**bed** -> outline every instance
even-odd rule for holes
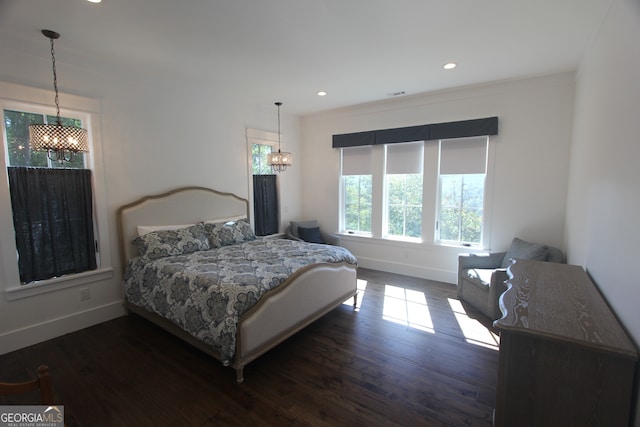
[[[122,266],[125,270],[123,280],[124,303],[127,310],[143,317],[235,369],[238,383],[244,380],[244,366],[352,297],[355,309],[357,300],[356,259],[345,248],[299,242],[284,239],[255,237],[248,222],[248,201],[235,195],[201,187],[181,187],[165,193],[147,196],[116,210]]]

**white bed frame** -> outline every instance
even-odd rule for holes
[[[243,371],[245,365],[335,308],[351,297],[354,297],[354,309],[357,302],[357,290],[356,267],[345,263],[336,264],[324,263],[309,266],[299,270],[278,287],[268,292],[248,311],[238,321],[235,355],[231,365],[236,371],[236,377],[239,384],[244,380]],[[182,187],[165,193],[144,197],[117,210],[117,219],[123,270],[128,260],[137,255],[137,249],[130,243],[137,235],[137,225],[150,226],[192,224],[202,221],[245,215],[249,218],[248,201],[230,193],[225,193],[202,187]],[[221,356],[215,349],[200,341],[170,321],[125,301],[125,308],[147,319],[219,360]]]

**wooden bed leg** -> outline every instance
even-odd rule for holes
[[[243,372],[243,367],[238,367],[240,368],[236,368],[236,380],[238,384],[243,383],[244,379]]]
[[[353,307],[355,311],[357,307],[358,293],[356,292],[353,297]]]

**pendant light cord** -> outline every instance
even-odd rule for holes
[[[57,76],[55,59],[54,44],[54,39],[50,37],[51,49],[52,63],[53,77],[55,97],[57,124],[61,125],[60,111],[59,102],[58,88],[57,83]]]
[[[278,151],[280,154],[281,150],[281,142],[280,137],[281,139],[280,126],[280,107],[282,104],[282,102],[276,102],[275,105],[277,106],[278,110]]]

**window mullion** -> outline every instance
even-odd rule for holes
[[[462,218],[464,210],[464,176],[461,177],[460,192],[459,206],[458,227],[458,241],[462,241],[463,234],[462,231],[463,223]]]

